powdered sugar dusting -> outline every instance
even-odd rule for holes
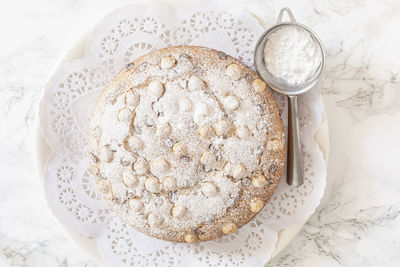
[[[303,29],[293,26],[287,26],[282,28],[278,28],[276,31],[272,32],[266,43],[264,51],[266,67],[271,74],[286,81],[290,84],[294,85],[301,84],[313,76],[319,67],[322,61],[322,53],[319,45],[313,38],[310,33]]]
[[[138,62],[140,69],[133,69],[125,74],[123,82],[109,87],[97,107],[96,112],[91,124],[96,142],[89,140],[90,151],[96,153],[104,147],[111,148],[113,155],[111,162],[91,162],[99,166],[101,175],[111,182],[111,191],[104,194],[110,201],[113,209],[125,221],[153,235],[164,233],[165,229],[180,231],[195,229],[225,215],[230,208],[234,206],[244,188],[240,179],[235,180],[230,173],[223,172],[225,164],[239,164],[244,167],[245,173],[241,178],[248,179],[263,168],[259,163],[262,152],[266,147],[267,130],[270,122],[267,104],[264,99],[252,91],[251,86],[252,79],[245,78],[242,68],[235,64],[228,65],[236,70],[234,80],[226,70],[229,62],[203,57],[199,58],[190,50],[184,52],[191,57],[183,57],[178,49],[173,52],[148,56]],[[160,68],[160,60],[166,56],[176,58],[176,64],[169,68]],[[228,129],[211,130],[207,136],[199,136],[199,128],[206,126],[212,129],[217,125],[227,125]],[[138,182],[134,185],[127,185],[122,178],[122,174],[128,172],[137,177]],[[128,207],[129,199],[135,199],[135,203],[143,203],[143,208],[138,211]],[[175,180],[177,188],[163,188],[163,179]],[[236,136],[237,127],[244,127],[248,130],[246,138]],[[128,139],[132,136],[141,141],[141,146],[129,145]],[[172,148],[177,142],[186,149],[174,154]],[[206,162],[199,160],[205,152],[214,160]],[[107,96],[111,92],[116,95],[111,101],[107,101]],[[171,212],[176,205],[179,211],[175,217]],[[132,90],[136,95],[136,100],[125,102],[131,98]],[[132,121],[125,121],[130,115],[126,108],[132,112]],[[117,116],[123,108],[124,116]],[[140,159],[140,173],[136,163]],[[197,82],[189,84],[189,78]],[[146,183],[150,176],[152,182]],[[222,120],[229,123],[219,124]],[[156,87],[154,81],[159,81]],[[259,149],[261,153],[255,153]]]

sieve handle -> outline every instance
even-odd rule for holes
[[[277,20],[277,24],[278,24],[282,23],[282,19],[285,12],[288,14],[290,21],[291,22],[296,22],[296,21],[293,14],[292,14],[291,10],[287,7],[283,8],[282,8],[280,12]]]
[[[287,163],[287,183],[296,187],[301,186],[304,182],[301,147],[299,129],[298,116],[297,95],[288,95],[288,140]]]

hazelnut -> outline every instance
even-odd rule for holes
[[[120,110],[119,109],[118,116],[118,120],[122,122],[131,122],[134,116],[134,112],[133,112],[126,107],[125,107]]]
[[[206,182],[201,185],[201,190],[204,195],[208,197],[212,197],[217,195],[217,187],[211,182]]]
[[[125,171],[122,176],[122,179],[124,183],[127,187],[131,187],[137,185],[138,181],[139,181],[137,176],[130,172]]]
[[[233,80],[239,80],[241,75],[241,67],[236,64],[230,64],[226,69],[226,75]]]
[[[159,181],[156,177],[152,176],[151,176],[145,180],[145,187],[149,192],[156,193],[160,192],[160,188]]]
[[[150,225],[151,226],[157,226],[161,225],[161,224],[163,220],[158,216],[151,212],[151,214],[150,212],[147,218],[148,222]]]
[[[186,155],[187,151],[186,146],[181,142],[179,142],[175,144],[172,149],[174,154],[179,157],[181,157],[185,155]]]
[[[150,82],[147,88],[148,88],[149,92],[154,96],[158,98],[162,97],[164,93],[164,86],[160,81],[156,80]]]
[[[113,159],[113,153],[110,147],[110,146],[107,145],[103,147],[100,152],[100,160],[103,162],[111,162]]]
[[[176,59],[172,56],[166,56],[168,57],[163,57],[160,62],[160,65],[161,69],[165,70],[173,68],[176,64]]]
[[[282,149],[282,142],[278,139],[274,139],[267,142],[267,146],[269,149],[270,150],[276,153],[277,152],[281,151]]]
[[[192,107],[192,101],[187,97],[181,97],[178,102],[178,103],[180,110],[186,112],[191,111]]]
[[[257,197],[253,197],[250,202],[250,208],[251,212],[256,213],[258,213],[264,206],[264,204],[262,200]]]
[[[223,99],[223,103],[224,107],[227,111],[231,111],[235,110],[239,107],[240,103],[240,101],[237,97],[233,95],[229,95]]]
[[[162,123],[158,125],[157,126],[156,131],[156,135],[161,138],[164,138],[170,135],[171,131],[171,126],[167,123]]]
[[[203,80],[198,77],[194,75],[193,75],[189,78],[188,85],[188,89],[189,91],[204,90],[205,86],[205,84]]]
[[[206,116],[210,113],[209,112],[208,104],[204,102],[201,102],[196,105],[196,111],[195,111],[197,115]]]
[[[235,164],[232,169],[232,177],[235,179],[240,179],[244,177],[245,177],[247,171],[244,165],[240,163],[236,164]]]
[[[168,176],[164,178],[162,182],[163,188],[164,190],[173,191],[177,189],[177,182],[175,178],[170,176]]]
[[[236,135],[241,139],[247,139],[251,137],[251,133],[247,126],[239,126],[236,130]]]
[[[215,129],[215,133],[219,136],[222,136],[227,137],[231,131],[233,127],[232,123],[229,121],[225,120],[221,120],[217,122],[214,128]]]
[[[169,170],[170,166],[167,160],[166,160],[162,158],[157,158],[159,159],[154,160],[152,166],[152,170],[157,173],[162,173],[160,174],[167,172]]]
[[[172,209],[171,212],[172,216],[176,218],[182,218],[185,214],[186,209],[182,204],[178,203],[176,203]]]
[[[200,159],[200,162],[204,165],[211,167],[216,163],[216,156],[211,152],[207,150],[205,151],[204,151]]]
[[[266,88],[266,83],[260,79],[258,78],[257,78],[253,80],[252,84],[252,88],[257,92],[264,92]]]
[[[238,228],[236,224],[231,222],[229,223],[224,224],[222,228],[222,232],[225,234],[232,234],[236,232]]]
[[[131,149],[132,150],[139,150],[143,148],[144,144],[142,140],[137,136],[130,136],[128,139],[128,145]]]
[[[197,237],[196,235],[192,233],[189,233],[185,235],[184,238],[185,242],[190,243],[188,244],[195,243],[197,241]]]
[[[140,97],[138,93],[133,91],[134,90],[130,90],[126,93],[125,97],[125,101],[127,105],[136,107],[139,103],[140,99]]]
[[[264,175],[262,174],[258,174],[254,176],[253,175],[252,182],[253,186],[257,188],[263,188],[267,183],[267,181]]]
[[[143,208],[144,206],[141,200],[140,200],[136,198],[133,198],[129,200],[128,204],[130,209],[131,209],[136,212],[140,212]]]
[[[147,162],[144,158],[140,158],[135,162],[134,167],[134,169],[138,175],[143,175],[147,173],[149,169],[149,166]]]
[[[212,127],[207,125],[202,125],[204,126],[201,126],[198,130],[199,135],[203,138],[205,138],[211,134],[212,134],[213,130],[213,128]]]
[[[111,186],[109,181],[103,180],[99,180],[97,184],[98,186],[99,191],[105,194],[106,194],[110,193],[111,189]]]

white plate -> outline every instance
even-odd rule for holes
[[[35,158],[39,177],[42,179],[47,162],[51,154],[51,148],[47,143],[41,129],[39,116],[38,115],[35,124]],[[104,260],[103,260],[97,247],[96,241],[93,239],[85,238],[76,233],[71,231],[63,225],[64,229],[73,242],[74,242],[96,263],[101,266],[107,266]],[[84,56],[85,48],[89,34],[86,34],[79,39],[76,43],[69,48],[59,60],[49,77],[51,77],[63,63],[69,62],[75,59],[78,59]],[[271,257],[274,257],[280,253],[294,238],[301,230],[306,221],[287,229],[280,231],[278,235],[278,240],[274,251]],[[328,161],[329,143],[328,123],[327,122],[324,107],[323,120],[320,128],[315,136],[316,139],[324,156],[326,162]]]

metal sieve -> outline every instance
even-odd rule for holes
[[[302,164],[301,145],[299,131],[298,115],[297,96],[311,89],[319,80],[325,68],[325,53],[322,43],[317,35],[309,28],[303,24],[297,23],[290,9],[288,8],[283,8],[280,12],[276,24],[264,32],[259,39],[256,45],[254,57],[255,66],[256,70],[261,77],[268,85],[272,89],[277,92],[288,96],[288,138],[287,161],[287,183],[297,187],[303,184],[304,180],[304,176]],[[264,49],[270,35],[275,31],[284,27],[296,27],[308,32],[313,40],[317,43],[321,50],[321,54],[322,58],[321,63],[315,73],[307,80],[301,84],[291,85],[284,80],[273,76],[268,70],[264,61]],[[285,12],[289,15],[290,22],[282,22],[283,16]]]

